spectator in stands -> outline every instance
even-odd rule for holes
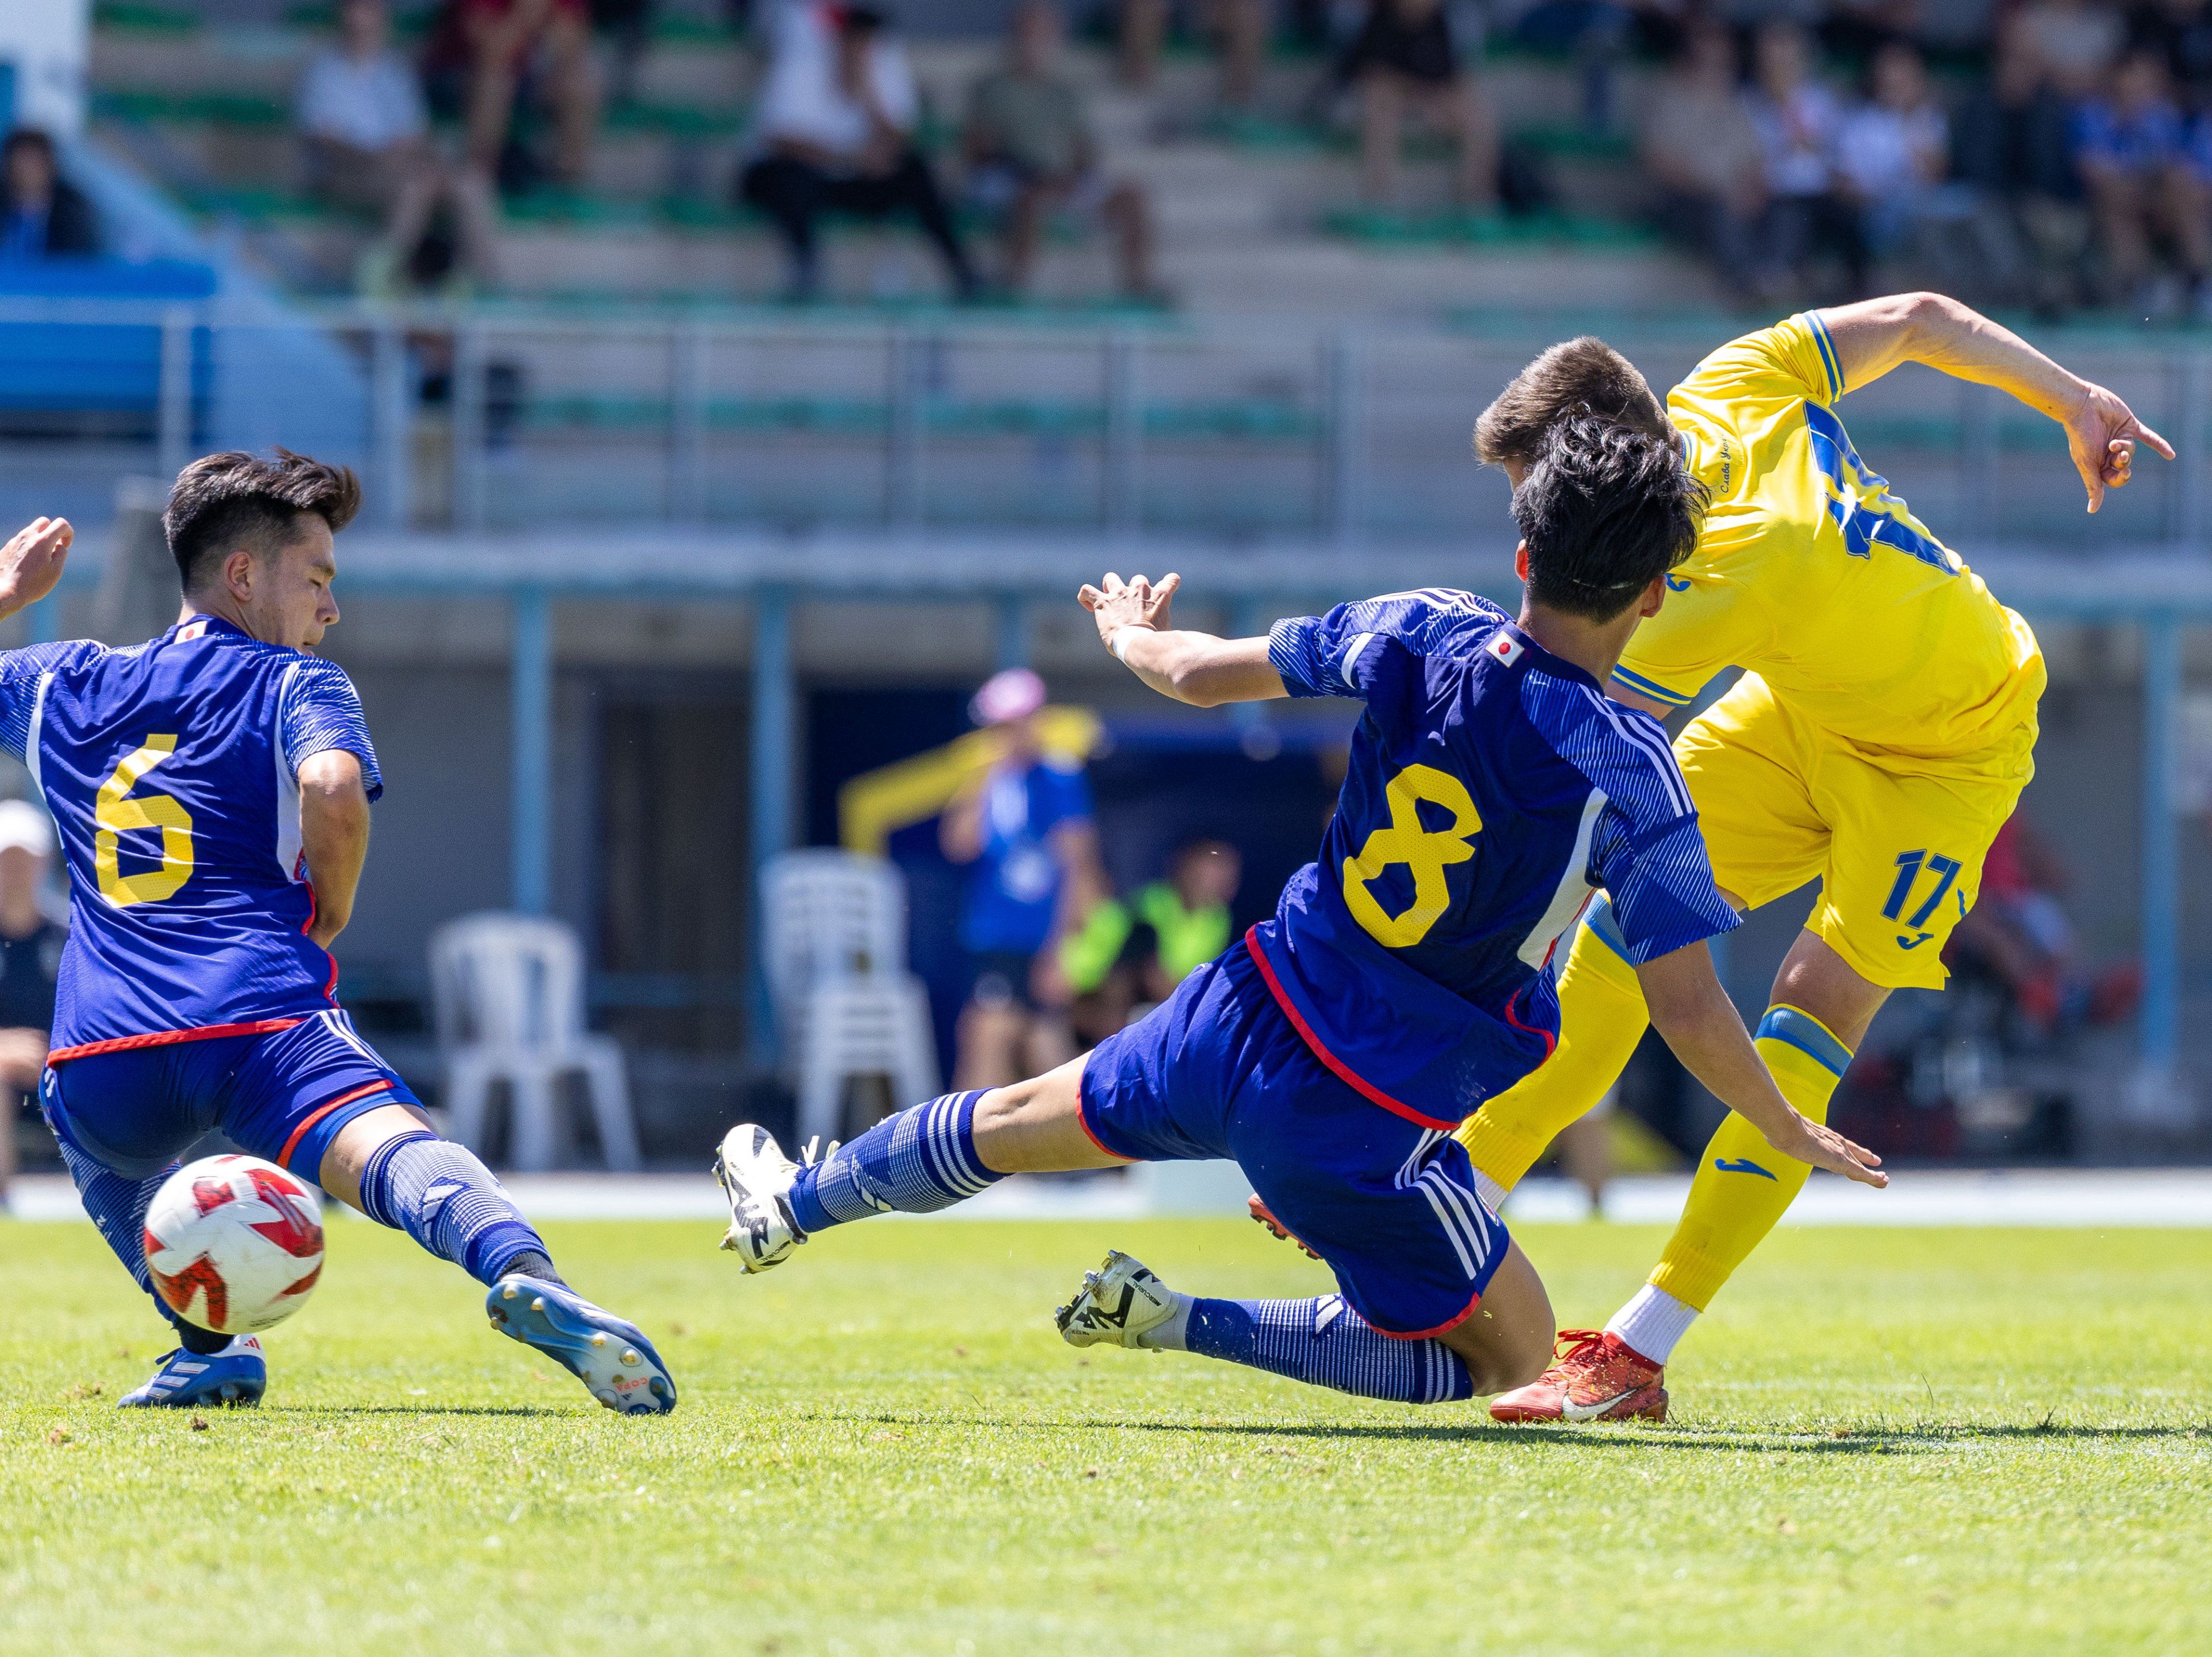
[[[1856,64],[1869,64],[1885,47],[1895,43],[1913,44],[1919,32],[1921,0],[1831,0],[1815,28],[1822,50]]]
[[[24,800],[0,801],[0,1212],[6,1209],[8,1190],[18,1167],[17,1126],[22,1114],[35,1114],[38,1091],[46,1061],[59,962],[66,931],[46,914],[41,900],[54,848],[52,825],[45,811]]]
[[[443,112],[465,113],[468,160],[511,191],[528,186],[536,167],[512,140],[518,101],[526,97],[544,100],[556,123],[551,173],[566,187],[584,184],[599,118],[599,88],[586,0],[445,0],[426,52],[425,67],[433,103]]]
[[[2212,0],[2144,0],[2130,13],[2127,21],[2130,50],[2148,51],[2164,59],[2171,83],[2186,110],[2195,114],[2212,107]]]
[[[1045,701],[1045,686],[1030,669],[1009,669],[988,680],[969,705],[972,719],[997,734],[1000,750],[993,766],[948,805],[940,821],[940,845],[949,860],[971,868],[959,934],[976,970],[974,986],[959,1023],[955,1086],[964,1089],[1000,1086],[1051,1068],[1074,1055],[1066,1012],[1071,992],[1060,959],[1062,941],[1080,931],[1093,905],[1109,895],[1086,781],[1081,771],[1044,754],[1034,723]]]
[[[739,195],[775,220],[790,252],[792,297],[811,300],[821,286],[816,221],[824,210],[839,209],[880,218],[902,209],[912,213],[945,260],[959,298],[972,298],[979,288],[976,277],[934,174],[912,139],[920,109],[918,91],[903,49],[887,34],[888,17],[867,3],[834,6],[823,0],[782,0],[773,17],[768,70],[758,102],[756,137],[759,151],[740,174]]]
[[[60,174],[53,140],[42,130],[21,127],[10,133],[0,150],[0,259],[37,259],[96,256],[101,249],[98,221],[89,201]]]
[[[1255,104],[1272,21],[1270,0],[1194,0],[1196,31],[1216,45],[1221,59],[1219,95],[1222,104],[1233,110],[1247,110]],[[1118,57],[1121,78],[1133,89],[1148,91],[1153,83],[1170,18],[1170,0],[1120,0]]]
[[[1358,102],[1363,197],[1372,206],[1393,206],[1398,197],[1402,125],[1408,112],[1415,112],[1454,146],[1453,195],[1455,206],[1488,213],[1498,206],[1500,142],[1498,121],[1480,76],[1463,65],[1443,0],[1371,0],[1365,25],[1337,66],[1338,81],[1356,89]]]
[[[1152,294],[1150,206],[1140,185],[1103,178],[1097,170],[1098,153],[1084,92],[1059,70],[1063,26],[1053,0],[1024,0],[1014,14],[1008,62],[981,79],[972,89],[963,137],[970,191],[981,205],[1004,216],[1008,289],[1022,290],[1031,272],[1043,222],[1054,210],[1103,219],[1115,239],[1121,288],[1125,294],[1142,297]]]
[[[2103,0],[2031,0],[2013,16],[2012,24],[2024,32],[2036,56],[2063,95],[2075,99],[2084,97],[2102,86],[2126,44],[2127,27],[2118,10]]]
[[[1905,249],[1918,219],[1932,215],[1949,166],[1948,122],[1944,110],[1931,91],[1918,50],[1899,39],[1879,48],[1868,70],[1869,99],[1846,113],[1838,134],[1836,169],[1840,192],[1859,214],[1859,237],[1872,257],[1893,256]]]
[[[1711,259],[1722,284],[1736,298],[1750,299],[1763,264],[1756,235],[1768,200],[1763,149],[1738,85],[1736,51],[1731,33],[1716,21],[1692,26],[1676,63],[1662,80],[1650,105],[1640,145],[1641,164],[1660,189],[1656,215],[1662,228],[1694,252]]]
[[[301,85],[296,110],[311,194],[334,205],[376,215],[382,234],[362,259],[359,277],[363,292],[387,295],[431,227],[433,215],[442,204],[450,212],[456,264],[472,277],[489,278],[493,264],[495,210],[489,173],[472,165],[447,167],[431,142],[427,106],[415,70],[389,43],[389,17],[383,0],[344,0],[338,11],[339,42],[311,58]]]
[[[2087,185],[2108,282],[2118,296],[2153,311],[2166,308],[2153,275],[2153,244],[2162,238],[2172,246],[2189,282],[2199,287],[2212,263],[2202,203],[2186,169],[2182,118],[2169,97],[2165,63],[2149,52],[2136,52],[2124,58],[2113,74],[2109,92],[2085,101],[2075,112],[2073,130],[2075,162]]]
[[[1954,174],[1982,197],[1978,219],[1987,266],[2010,296],[2025,297],[2044,315],[2060,315],[2079,300],[2081,266],[2089,241],[2089,217],[2073,154],[2070,106],[2041,61],[2036,36],[2015,20],[1999,28],[1990,81],[1960,106],[1954,125]]]
[[[1760,230],[1771,280],[1785,276],[1804,280],[1815,257],[1829,253],[1842,264],[1849,294],[1856,298],[1867,290],[1866,252],[1856,212],[1838,191],[1834,149],[1843,112],[1836,96],[1811,74],[1809,38],[1800,24],[1778,20],[1763,25],[1757,35],[1749,112],[1760,142],[1769,197]]]
[[[1615,78],[1620,62],[1632,51],[1670,58],[1682,51],[1685,26],[1704,19],[1701,7],[1694,16],[1681,0],[1539,0],[1521,14],[1511,32],[1516,43],[1540,52],[1572,57],[1581,73],[1583,124],[1594,131],[1610,131],[1615,124]]]

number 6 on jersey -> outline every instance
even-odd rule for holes
[[[179,801],[164,793],[128,798],[138,780],[175,753],[175,735],[150,735],[144,744],[120,762],[99,790],[95,808],[94,865],[100,894],[117,907],[169,899],[190,879],[194,865],[191,815]],[[161,864],[158,869],[126,877],[119,871],[119,835],[128,831],[155,828],[161,831]]]

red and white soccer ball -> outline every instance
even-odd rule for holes
[[[304,1182],[274,1164],[243,1155],[222,1155],[196,1161],[172,1174],[156,1193],[145,1219],[144,1248],[155,1290],[181,1318],[205,1330],[233,1335],[264,1332],[292,1315],[304,1304],[320,1272],[324,1247],[319,1198]]]

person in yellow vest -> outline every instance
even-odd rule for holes
[[[1061,972],[1077,998],[1096,998],[1113,1011],[1097,1034],[1102,1037],[1126,1023],[1136,1004],[1164,1002],[1189,973],[1218,956],[1230,944],[1232,927],[1231,906],[1242,883],[1242,856],[1235,847],[1218,840],[1198,839],[1184,843],[1173,853],[1166,877],[1146,883],[1126,903],[1110,897],[1094,905],[1082,927],[1069,935],[1060,950]]]

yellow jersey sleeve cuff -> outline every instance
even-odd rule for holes
[[[1828,332],[1816,311],[1808,311],[1800,314],[1796,319],[1803,323],[1811,335],[1819,353],[1826,383],[1826,400],[1831,403],[1839,398],[1847,389],[1840,366],[1840,361]]]
[[[1671,707],[1686,707],[1694,699],[1695,691],[1680,691],[1632,671],[1622,665],[1615,665],[1612,677],[1625,688]]]

